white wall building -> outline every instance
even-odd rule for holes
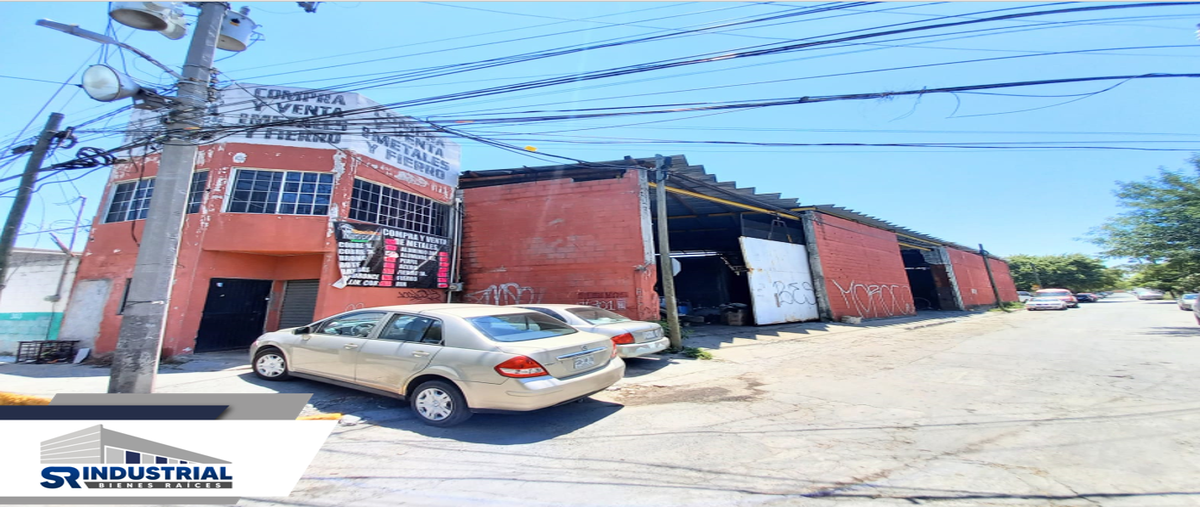
[[[10,258],[7,284],[0,296],[0,354],[7,355],[15,354],[19,341],[48,340],[57,339],[64,309],[67,303],[79,258],[70,258],[64,275],[64,264],[68,262],[68,257],[60,250],[14,248]]]

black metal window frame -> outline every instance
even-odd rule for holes
[[[448,225],[449,206],[431,199],[367,180],[355,178],[349,213],[349,219],[377,224],[413,232],[442,236],[446,236]]]
[[[155,179],[153,177],[117,183],[113,187],[112,195],[105,218],[105,223],[110,223],[134,220],[144,219],[148,212],[149,204],[153,191]]]
[[[289,171],[240,168],[235,170],[225,212],[239,213],[301,215],[327,215],[331,206],[334,181],[333,173],[301,171]]]
[[[110,223],[145,219],[156,181],[155,177],[137,179],[117,183],[113,185],[113,191],[106,213],[104,223]],[[190,182],[186,213],[199,213],[207,186],[209,170],[193,172]]]

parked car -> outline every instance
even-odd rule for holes
[[[421,422],[440,427],[452,426],[468,420],[474,411],[531,411],[576,400],[606,389],[623,377],[625,366],[609,336],[580,331],[546,315],[519,308],[461,304],[424,304],[368,308],[344,313],[301,327],[266,333],[251,345],[252,370],[260,379],[273,380],[299,377],[406,399]]]
[[[1094,294],[1090,293],[1076,293],[1074,296],[1078,302],[1097,302],[1100,298]]]
[[[1164,296],[1163,292],[1155,290],[1147,290],[1136,293],[1139,300],[1162,300]]]
[[[1026,309],[1030,311],[1037,310],[1068,310],[1068,303],[1061,298],[1050,296],[1039,296],[1029,299],[1025,304]]]
[[[1176,301],[1179,306],[1180,310],[1188,311],[1193,310],[1193,306],[1195,306],[1198,295],[1195,293],[1188,293],[1183,295]]]
[[[1032,298],[1032,294],[1026,291],[1017,291],[1018,299],[1019,302],[1025,302]]]
[[[558,304],[537,304],[535,305],[515,305],[517,307],[540,312],[555,318],[579,330],[600,334],[610,337],[617,348],[619,356],[623,358],[633,358],[647,355],[664,350],[668,347],[669,341],[660,325],[652,322],[635,321],[619,314],[600,308],[590,306]]]
[[[1196,319],[1198,325],[1200,325],[1200,304],[1193,304],[1193,314]]]
[[[1073,308],[1078,306],[1078,301],[1070,291],[1066,289],[1061,289],[1054,288],[1050,289],[1043,289],[1036,291],[1034,295],[1035,299],[1039,297],[1053,297],[1058,298],[1064,302],[1069,307]]]

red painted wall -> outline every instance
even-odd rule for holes
[[[815,238],[826,282],[825,287],[834,319],[839,320],[844,316],[880,318],[915,314],[911,290],[895,234],[832,216],[816,213],[814,223]]]
[[[969,308],[995,304],[995,296],[983,262],[983,258],[977,253],[951,248],[946,248],[953,267],[954,273],[964,305]],[[1002,301],[1017,301],[1016,288],[1006,263],[995,259],[989,259],[989,264],[993,272]]]
[[[653,291],[656,275],[652,264],[647,270],[638,174],[630,170],[621,178],[577,183],[564,179],[470,189],[464,191],[463,275],[466,285],[465,301],[492,304],[541,303],[586,304],[600,306],[638,320],[658,320],[658,295]]]
[[[203,146],[197,158],[197,171],[209,170],[208,190],[200,213],[186,215],[163,346],[166,356],[192,352],[211,278],[233,278],[274,280],[264,331],[277,329],[284,280],[320,279],[322,284],[314,317],[318,319],[357,307],[445,301],[445,290],[412,290],[366,287],[333,288],[332,283],[339,279],[332,223],[347,215],[354,177],[358,177],[444,202],[450,202],[452,189],[351,153],[328,149],[285,148],[231,143]],[[96,353],[105,354],[114,350],[121,322],[118,309],[134,265],[144,220],[103,224],[113,183],[156,175],[159,156],[153,155],[114,167],[106,194],[95,221],[76,280],[110,279],[112,284],[95,346]],[[234,168],[330,172],[336,175],[332,201],[336,206],[328,216],[308,216],[230,213],[223,212]]]

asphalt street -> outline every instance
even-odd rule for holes
[[[477,416],[462,427],[432,430],[401,409],[366,414],[372,423],[336,429],[287,502],[243,500],[246,505],[839,505],[1200,505],[1200,351],[1200,326],[1171,302],[1143,302],[1118,297],[1064,312],[1016,312],[908,331],[891,328],[790,337],[716,350],[717,360],[680,366],[633,360],[628,381],[594,399],[531,414]],[[264,438],[264,449],[285,444]]]
[[[164,366],[158,385],[159,392],[311,392],[315,410],[361,416],[362,424],[337,427],[288,499],[242,499],[242,505],[382,506],[387,505],[653,506],[666,505],[1099,505],[1132,506],[1200,505],[1200,325],[1171,301],[1153,302],[1116,297],[1067,311],[926,315],[917,319],[869,321],[858,327],[833,324],[703,330],[688,343],[713,350],[712,362],[674,358],[630,360],[626,378],[613,388],[584,401],[528,414],[478,415],[462,426],[439,430],[419,423],[402,402],[310,381],[264,382],[252,376],[242,354],[199,355],[186,364]],[[108,370],[80,365],[0,365],[0,391],[47,395],[59,392],[104,392]],[[262,452],[288,444],[262,435]]]

